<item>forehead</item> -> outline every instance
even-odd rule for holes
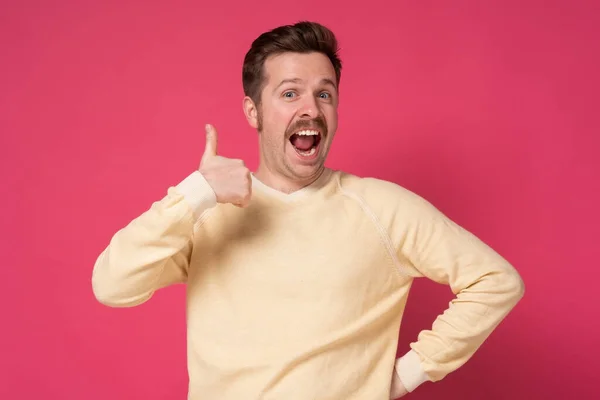
[[[336,82],[336,75],[332,64],[326,55],[314,52],[316,53],[284,53],[269,57],[265,62],[264,69],[266,81],[266,86],[275,86],[284,80],[295,80],[302,83],[308,84],[312,84],[328,80]]]

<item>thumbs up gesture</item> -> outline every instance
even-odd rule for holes
[[[212,125],[206,125],[206,147],[200,163],[199,170],[212,188],[219,203],[230,203],[239,207],[244,207],[248,205],[250,201],[252,188],[251,173],[242,160],[225,158],[217,154],[217,145],[218,143],[217,132]]]

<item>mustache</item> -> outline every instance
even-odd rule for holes
[[[320,131],[322,136],[327,136],[327,126],[323,117],[319,116],[311,120],[303,119],[297,121],[288,127],[286,134],[287,138],[291,137],[292,134],[300,130],[316,130]]]

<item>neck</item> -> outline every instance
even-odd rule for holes
[[[312,184],[321,177],[325,169],[324,167],[319,168],[315,174],[305,178],[292,178],[270,170],[264,163],[260,163],[254,175],[254,176],[264,184],[278,191],[289,194],[301,189]]]

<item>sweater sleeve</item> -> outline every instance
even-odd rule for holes
[[[211,187],[199,172],[195,171],[175,186],[168,189],[165,197],[153,203],[150,208],[114,234],[108,245],[99,255],[93,268],[92,277],[92,289],[97,300],[102,304],[113,307],[129,307],[141,304],[150,299],[156,290],[173,284],[185,282],[193,245],[192,239],[194,226],[202,214],[216,205],[216,197]]]
[[[450,219],[423,198],[415,197],[401,214],[402,223],[396,219],[396,223],[403,226],[401,235],[396,235],[395,245],[399,263],[414,277],[425,277],[439,283],[449,285],[455,296],[448,308],[435,319],[431,327],[420,332],[416,341],[410,344],[411,349],[396,361],[396,371],[407,390],[412,391],[424,381],[439,381],[468,361],[498,325],[524,295],[524,284],[519,274],[511,264],[482,241]]]

